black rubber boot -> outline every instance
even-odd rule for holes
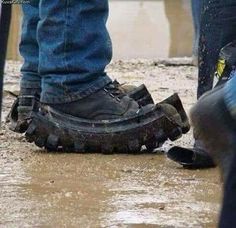
[[[232,160],[232,164],[230,168],[228,177],[224,184],[224,194],[222,207],[221,212],[220,219],[218,227],[221,228],[229,228],[236,227],[236,219],[235,221],[236,213],[236,197],[235,193],[236,185],[236,153],[235,153]]]
[[[206,148],[202,145],[202,141],[200,140],[196,140],[193,148],[187,148],[176,146],[172,147],[167,153],[167,157],[173,161],[178,163],[184,167],[182,168],[191,169],[198,169],[213,168],[216,166],[211,156],[206,152]]]
[[[203,96],[191,110],[191,118],[194,128],[194,132],[199,139],[202,140],[208,151],[214,160],[216,164],[220,166],[222,172],[222,176],[224,179],[227,177],[229,168],[231,163],[231,158],[235,152],[236,146],[235,135],[236,137],[236,125],[235,120],[233,120],[224,102],[223,86],[214,89]]]

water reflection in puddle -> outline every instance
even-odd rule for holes
[[[0,200],[1,204],[0,217],[0,225],[7,227],[25,226],[44,227],[115,227],[138,226],[142,227],[146,225],[158,227],[164,226],[189,227],[214,224],[218,208],[219,191],[215,191],[219,185],[218,181],[212,182],[213,178],[216,174],[216,170],[208,170],[200,172],[170,168],[170,163],[164,156],[146,155],[135,156],[131,155],[114,155],[110,156],[98,155],[61,154],[47,154],[35,152],[33,156],[13,163],[14,169],[9,162],[5,164],[6,169],[1,169],[0,181],[1,185],[1,191]],[[211,182],[205,182],[208,178]]]

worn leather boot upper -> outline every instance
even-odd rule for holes
[[[101,120],[114,119],[136,115],[139,110],[139,104],[123,93],[117,86],[111,83],[101,89],[87,97],[81,99],[74,102],[61,104],[51,105],[50,106],[60,111],[65,113],[76,117],[97,120]]]

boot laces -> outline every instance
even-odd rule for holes
[[[104,90],[107,94],[108,92],[110,96],[117,99],[119,101],[121,100],[119,99],[123,99],[121,98],[125,96],[125,95],[119,88],[118,84],[116,84],[112,82],[113,83],[110,83],[104,87]]]

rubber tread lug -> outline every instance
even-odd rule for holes
[[[128,142],[128,147],[131,153],[132,152],[140,152],[140,148],[141,148],[139,141],[136,139],[134,140],[132,140]]]
[[[159,129],[158,131],[154,133],[154,138],[155,136],[156,141],[161,142],[163,142],[167,140],[168,138],[165,133],[163,129]]]
[[[35,145],[41,148],[45,146],[46,138],[45,137],[39,136],[35,141]]]
[[[33,135],[35,132],[37,127],[35,126],[37,125],[31,124],[30,124],[26,132],[26,135],[29,136]]]
[[[85,147],[84,143],[79,142],[75,142],[74,144],[74,148],[75,152],[80,153],[85,153]]]

